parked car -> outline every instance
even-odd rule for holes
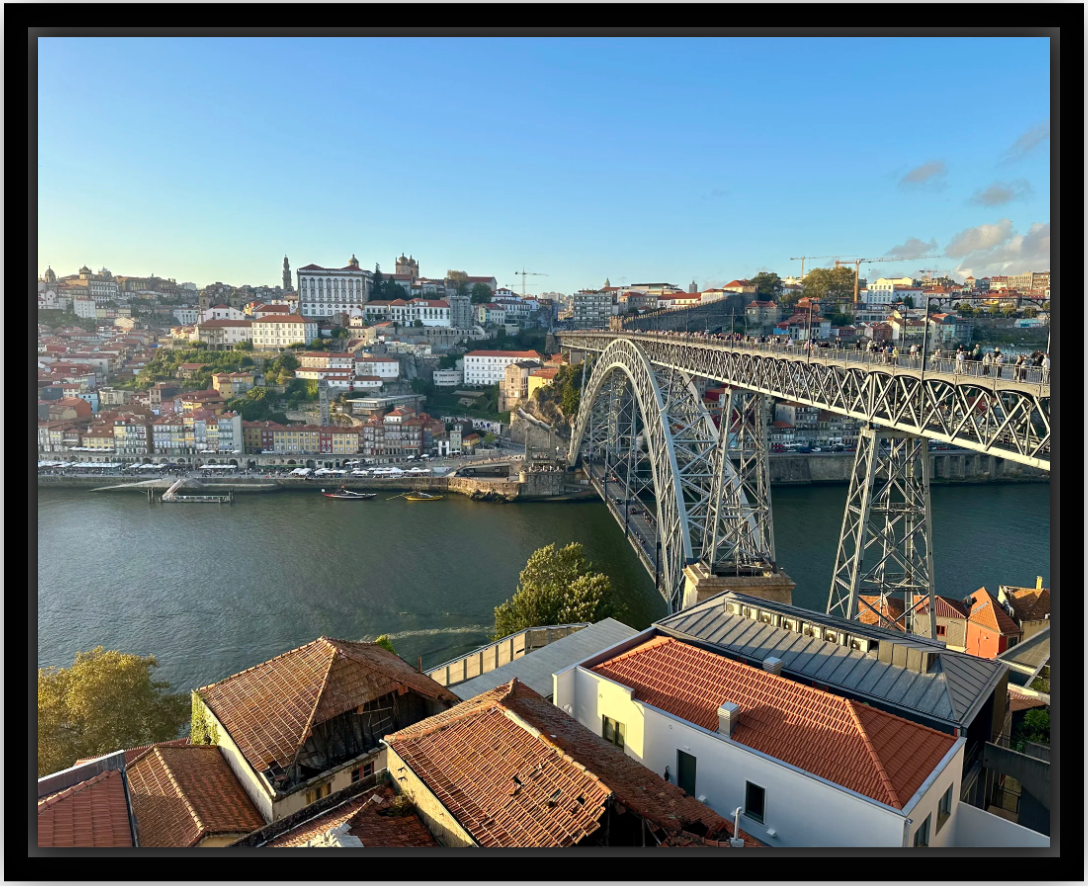
[[[811,451],[814,452],[821,452],[823,451],[821,447],[813,447]]]

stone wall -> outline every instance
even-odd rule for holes
[[[1049,482],[1049,472],[992,456],[974,452],[934,452],[929,454],[931,479],[934,484],[998,482]],[[828,455],[819,454],[805,455],[771,455],[770,460],[771,484],[824,483],[849,483],[854,465],[854,453],[836,453]]]

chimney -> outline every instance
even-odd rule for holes
[[[781,659],[774,657],[769,657],[763,661],[763,669],[777,676],[781,676],[783,662]]]
[[[739,721],[740,712],[738,704],[728,702],[724,702],[719,706],[718,713],[719,724],[718,733],[727,737],[731,737],[734,730]]]
[[[1043,587],[1043,580],[1042,576],[1037,576],[1036,590],[1041,590]]]

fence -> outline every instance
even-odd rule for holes
[[[535,627],[510,635],[456,659],[444,663],[427,671],[428,675],[443,686],[453,686],[489,672],[577,631],[590,626],[589,622],[574,624]]]

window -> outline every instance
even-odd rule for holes
[[[306,800],[307,804],[315,802],[320,799],[327,796],[331,793],[331,783],[326,783],[316,788],[311,790],[306,793]]]
[[[696,757],[681,750],[677,750],[677,785],[689,795],[694,795],[696,787]]]
[[[356,782],[360,780],[361,770],[357,768],[351,771],[351,781],[352,783]]]
[[[745,808],[745,815],[760,823],[764,823],[765,809],[765,788],[746,781]]]
[[[928,814],[926,818],[915,834],[914,841],[914,847],[929,846],[929,834],[930,820],[931,816]]]
[[[946,634],[946,625],[938,625],[936,631],[938,637],[944,637]]]
[[[615,745],[621,749],[625,748],[625,725],[604,715],[602,734],[605,740]]]
[[[939,833],[944,824],[951,817],[953,785],[950,785],[945,793],[939,802],[936,829],[936,833]]]

